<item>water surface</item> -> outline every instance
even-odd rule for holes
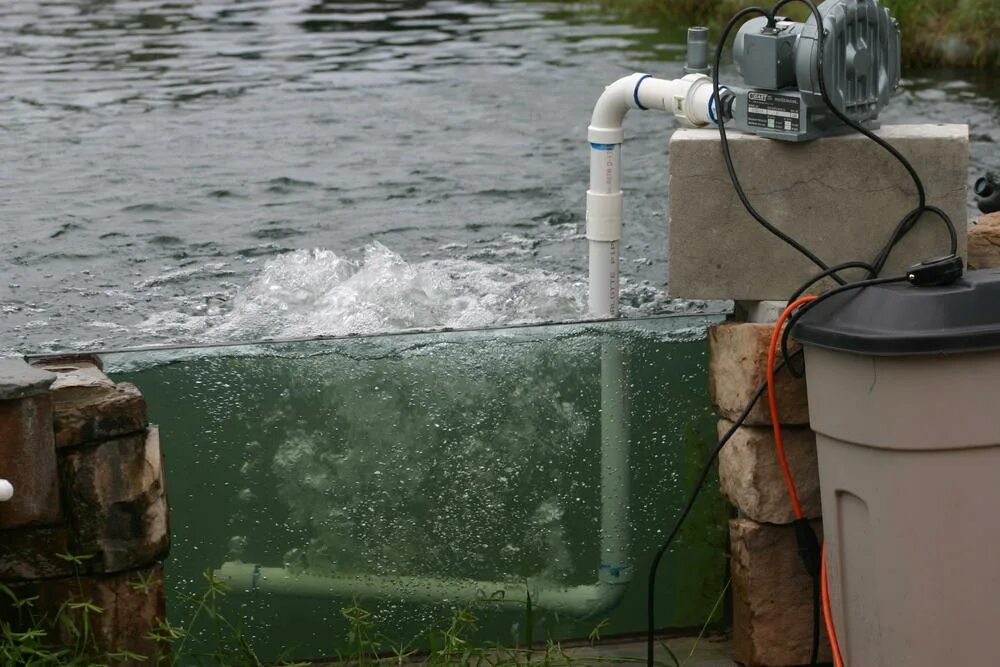
[[[231,2],[53,0],[8,2],[0,18],[0,144],[5,155],[0,171],[0,229],[5,261],[0,271],[0,350],[32,351],[170,341],[214,340],[442,325],[462,326],[577,317],[584,311],[585,242],[582,235],[587,169],[586,127],[594,100],[606,83],[639,68],[668,78],[680,75],[680,32],[616,21],[585,5],[524,2],[314,2],[294,0]],[[633,314],[692,307],[664,302],[667,141],[674,122],[664,116],[632,114],[627,124],[625,304]],[[985,75],[944,71],[911,74],[886,116],[886,122],[969,122],[973,137],[971,178],[988,165],[998,169],[1000,94]]]

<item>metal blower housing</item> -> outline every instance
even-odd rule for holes
[[[819,73],[821,65],[826,87],[831,103],[850,119],[867,127],[877,127],[877,116],[887,105],[900,80],[900,31],[898,23],[878,0],[828,0],[818,6],[825,32],[821,55],[815,17],[801,24],[778,16],[772,28],[764,17],[750,20],[738,31],[733,48],[734,58],[743,80],[743,86],[729,86],[729,111],[736,129],[774,139],[803,141],[848,131],[848,127],[829,110],[821,95]]]

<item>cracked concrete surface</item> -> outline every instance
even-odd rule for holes
[[[746,193],[757,210],[780,229],[808,247],[830,265],[852,260],[871,261],[903,216],[917,206],[916,188],[906,171],[885,150],[861,135],[848,135],[799,144],[775,141],[733,132],[729,134],[733,161]],[[762,228],[742,207],[724,168],[717,130],[677,130],[670,142],[669,296],[683,298],[759,300],[784,299],[820,269]],[[877,132],[910,160],[925,184],[928,203],[944,209],[956,224],[960,254],[966,254],[966,178],[968,159],[968,128],[963,124],[885,126]],[[948,254],[948,235],[941,220],[926,213],[894,252],[883,275],[897,275],[907,267],[926,258]],[[847,271],[845,278],[861,278],[860,271]]]

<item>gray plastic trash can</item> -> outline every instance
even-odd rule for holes
[[[791,333],[804,344],[811,426],[816,433],[832,608],[843,655],[848,667],[956,667],[1000,664],[1000,270],[973,271],[949,287],[914,287],[906,284],[872,287],[831,297],[804,314]]]

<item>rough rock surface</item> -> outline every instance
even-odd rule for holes
[[[745,426],[738,429],[719,455],[719,474],[722,490],[742,515],[759,522],[783,524],[792,522],[795,518],[777,456],[772,429],[768,427]],[[803,511],[808,518],[820,518],[821,505],[815,435],[809,428],[788,426],[782,429],[785,451]],[[732,422],[720,420],[717,428],[720,436],[731,428]]]
[[[709,328],[709,387],[711,398],[719,415],[734,422],[758,388],[766,380],[767,348],[774,325],[759,323],[725,323]],[[808,424],[809,418],[805,379],[795,378],[785,370],[776,374],[776,391],[781,424]],[[770,425],[770,412],[767,401],[762,397],[751,411],[745,423],[749,425]]]
[[[970,228],[968,234],[968,265],[970,269],[977,269],[1000,268],[1000,212],[980,216],[977,220],[977,224]]]
[[[21,599],[37,596],[32,606],[36,613],[55,620],[62,612],[62,619],[55,629],[57,636],[52,638],[64,646],[77,646],[78,642],[70,627],[71,623],[78,629],[84,627],[84,614],[88,615],[88,621],[92,629],[90,643],[107,652],[129,651],[148,658],[144,661],[130,660],[114,663],[118,665],[152,665],[162,648],[147,636],[165,617],[165,597],[162,564],[156,564],[142,569],[111,575],[96,575],[45,580],[11,585],[13,592]],[[7,596],[0,596],[0,619],[18,625],[18,615]],[[96,606],[88,611],[82,608],[70,609],[62,607],[68,601],[76,603],[86,602]]]
[[[55,523],[61,518],[55,446],[53,442],[52,400],[48,394],[38,394],[27,398],[0,401],[0,477],[9,480],[14,488],[14,496],[8,501],[0,503],[0,529]]]
[[[66,510],[78,552],[91,556],[95,571],[114,572],[137,567],[165,557],[169,550],[169,533],[168,510],[158,429],[152,427],[149,432],[106,442],[94,447],[68,451],[61,462],[64,493],[74,501]]]
[[[14,581],[63,577],[74,574],[73,566],[69,561],[58,556],[74,553],[69,530],[66,524],[61,525],[4,530],[0,536],[0,581]]]
[[[732,585],[733,591],[733,636],[734,658],[748,667],[786,667],[809,664],[813,631],[813,582],[799,557],[794,527],[762,524],[746,519],[732,519],[730,523]],[[830,663],[831,654],[820,620],[820,663]],[[813,522],[813,526],[821,540],[821,522]]]
[[[54,402],[55,418],[55,441],[58,448],[105,440],[143,431],[148,424],[145,401],[137,388],[129,383],[113,383],[94,360],[79,360],[54,360],[40,362],[42,368],[57,373],[57,378],[51,388]]]
[[[879,145],[856,133],[800,143],[778,141],[735,132],[728,139],[744,190],[756,209],[777,227],[817,253],[828,265],[874,257],[890,236],[898,221],[914,207],[915,193],[909,175]],[[739,202],[721,158],[718,131],[708,128],[676,130],[670,141],[668,294],[674,298],[756,300],[787,299],[798,287],[819,272],[815,265],[755,222]],[[910,160],[918,173],[924,174],[928,201],[944,209],[962,230],[967,216],[968,126],[957,124],[884,125],[877,132]],[[897,275],[916,262],[943,254],[949,243],[946,229],[934,215],[926,212],[893,252],[883,274]],[[965,255],[966,234],[958,235],[959,254]],[[847,277],[860,278],[860,272],[846,272]]]

